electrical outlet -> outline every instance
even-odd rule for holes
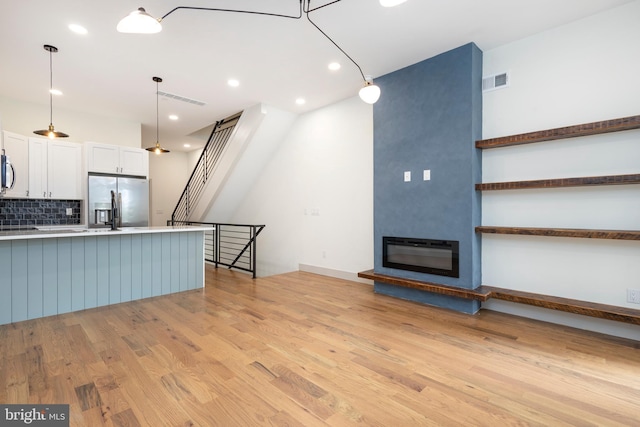
[[[640,289],[627,289],[627,302],[631,303],[640,304]]]
[[[73,209],[71,208],[66,208],[66,215],[68,216],[72,216],[73,214]]]

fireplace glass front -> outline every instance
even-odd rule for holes
[[[392,237],[383,237],[383,267],[393,268],[459,278],[459,241]]]

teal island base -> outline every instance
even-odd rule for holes
[[[81,310],[204,287],[204,229],[197,227],[150,227],[116,232],[63,234],[11,239],[6,237],[0,240],[0,324],[4,324]]]

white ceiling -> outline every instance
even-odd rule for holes
[[[119,20],[140,6],[156,18],[178,6],[229,8],[297,15],[300,0],[127,0],[90,1],[84,0],[0,0],[0,95],[49,106],[49,57],[42,45],[51,44],[60,49],[53,57],[54,86],[65,93],[54,99],[54,122],[56,129],[64,131],[64,124],[55,121],[55,108],[123,118],[142,123],[144,147],[155,144],[156,120],[155,75],[164,78],[159,90],[205,102],[204,107],[173,100],[160,100],[160,141],[162,146],[179,151],[184,143],[191,143],[193,149],[203,145],[202,139],[190,135],[225,117],[261,102],[289,111],[304,112],[356,95],[363,82],[356,67],[303,17],[299,20],[222,12],[179,10],[163,20],[163,32],[153,35],[120,34],[115,29]],[[472,41],[483,51],[635,0],[411,0],[395,8],[382,8],[377,0],[343,0],[311,13],[311,18],[360,65],[364,73],[375,78]],[[88,28],[88,35],[76,35],[66,27],[74,22]],[[343,66],[338,72],[328,71],[327,63],[338,60]],[[241,84],[235,89],[227,85],[228,78],[237,78]],[[34,129],[44,127],[42,117],[34,117]],[[331,0],[311,0],[311,7],[322,6]],[[299,96],[308,101],[302,107],[294,104]],[[179,121],[169,121],[168,114],[178,114]]]

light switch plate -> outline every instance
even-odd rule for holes
[[[66,208],[66,215],[68,216],[72,216],[73,214],[73,209],[71,208]]]
[[[426,181],[430,180],[431,178],[431,174],[430,170],[423,170],[423,180]]]
[[[405,171],[404,174],[404,182],[410,182],[411,180],[411,171]]]

